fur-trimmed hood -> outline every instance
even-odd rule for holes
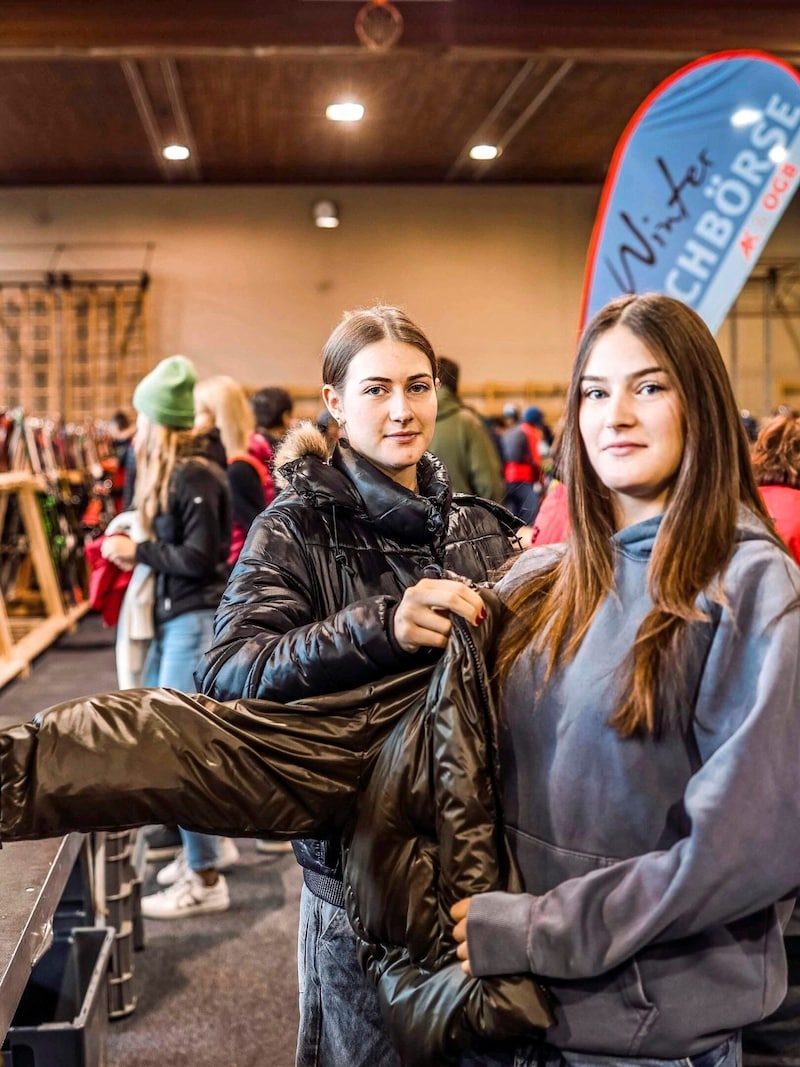
[[[307,455],[317,456],[326,463],[330,456],[330,450],[326,437],[309,421],[303,421],[296,427],[287,432],[275,453],[274,472],[276,488],[279,491],[287,487],[291,482],[281,473],[280,468]]]

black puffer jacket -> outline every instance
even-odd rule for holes
[[[170,480],[167,512],[157,515],[154,524],[155,540],[137,544],[136,561],[147,564],[155,573],[155,622],[161,623],[189,612],[216,607],[224,590],[229,571],[227,562],[231,533],[231,509],[230,494],[224,469],[225,457],[217,432],[193,437],[176,463]]]
[[[286,701],[310,697],[368,683],[431,660],[430,652],[406,654],[393,639],[393,614],[405,589],[426,576],[443,575],[446,570],[476,582],[485,582],[519,547],[513,535],[520,522],[498,505],[467,496],[453,498],[446,469],[427,453],[418,466],[419,495],[401,487],[344,444],[336,448],[329,462],[325,437],[307,425],[287,437],[276,458],[276,470],[286,487],[253,525],[216,614],[214,644],[200,662],[195,679],[201,691],[220,700],[259,698]],[[334,904],[344,905],[339,840],[295,842],[294,848],[311,891]]]
[[[495,752],[496,713],[486,685],[486,672],[478,641],[490,641],[500,613],[499,601],[487,592],[488,621],[477,631],[457,619],[447,649],[436,665],[289,707],[271,702],[242,701],[226,704],[165,689],[128,690],[65,703],[39,715],[34,722],[0,731],[0,839],[47,837],[71,830],[115,829],[155,822],[177,823],[198,831],[283,838],[297,835],[343,833],[347,848],[347,905],[367,971],[376,985],[389,1032],[407,1067],[429,1067],[454,1062],[465,1046],[527,1035],[551,1020],[545,996],[530,975],[467,978],[456,959],[448,908],[459,898],[499,888],[519,888],[500,821]]]

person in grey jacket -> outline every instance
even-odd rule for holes
[[[523,881],[522,893],[488,892],[457,902],[451,910],[464,968],[476,976],[533,972],[552,990],[555,1024],[540,1044],[465,1056],[461,1064],[564,1067],[666,1063],[720,1067],[740,1063],[740,1029],[774,1011],[787,989],[782,934],[800,879],[800,571],[774,534],[756,490],[741,422],[719,350],[701,319],[685,305],[663,295],[622,297],[599,312],[581,339],[569,393],[562,453],[572,529],[566,547],[533,550],[512,568],[499,588],[510,614],[496,654],[501,723],[500,764],[506,826]]]

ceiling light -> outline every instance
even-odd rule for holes
[[[162,150],[162,154],[165,159],[172,161],[183,161],[190,157],[190,150],[187,146],[178,144],[172,144],[165,146]]]
[[[500,154],[497,146],[488,144],[477,144],[472,147],[469,152],[470,158],[477,160],[493,160]]]
[[[743,127],[754,124],[762,117],[762,112],[757,109],[749,107],[740,107],[731,116],[730,123],[736,127]]]
[[[788,156],[788,150],[783,146],[778,144],[774,144],[768,153],[768,158],[774,163],[778,164],[784,162]]]
[[[325,112],[326,116],[329,120],[340,122],[354,122],[359,121],[363,118],[365,109],[363,105],[353,102],[340,102],[328,105]]]
[[[318,200],[312,206],[312,215],[315,225],[320,228],[335,228],[339,226],[339,221],[338,206],[333,200]]]

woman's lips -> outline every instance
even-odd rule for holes
[[[603,451],[608,452],[614,455],[628,455],[646,446],[632,442],[617,442],[604,447]]]

